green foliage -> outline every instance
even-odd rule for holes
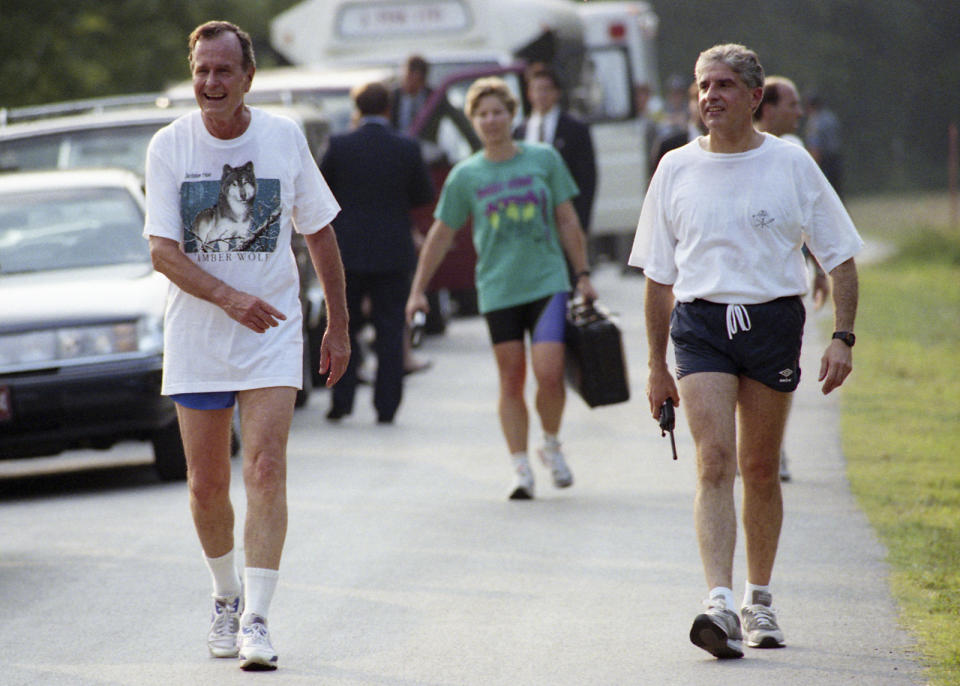
[[[890,189],[945,188],[947,123],[960,120],[955,84],[960,70],[960,15],[954,0],[811,0],[800,4],[791,0],[742,0],[737,3],[695,1],[651,0],[660,18],[658,54],[662,79],[673,73],[692,76],[693,65],[699,52],[718,42],[741,42],[757,51],[768,74],[783,74],[795,80],[802,94],[817,90],[839,117],[843,126],[847,190],[854,192]]]
[[[209,19],[230,19],[249,32],[254,40],[260,66],[269,66],[278,62],[269,49],[269,19],[293,4],[296,0],[112,0],[73,0],[69,2],[54,0],[21,0],[15,3],[5,2],[0,8],[0,105],[9,107],[116,94],[156,91],[189,77],[187,62],[187,36],[194,27]]]
[[[889,550],[893,590],[902,610],[902,621],[918,639],[933,685],[960,683],[960,651],[955,640],[960,630],[960,452],[960,388],[955,374],[960,365],[960,234],[943,227],[904,225],[899,234],[900,251],[894,259],[862,270],[854,375],[843,391],[842,439],[853,491]]]
[[[757,50],[768,73],[780,73],[794,78],[802,92],[817,90],[838,114],[844,127],[847,188],[852,192],[889,189],[942,188],[946,185],[946,134],[948,122],[960,120],[955,85],[960,69],[960,15],[953,0],[755,0],[730,3],[707,0],[650,0],[661,19],[657,49],[662,79],[673,73],[690,74],[698,52],[718,42],[741,42]],[[298,0],[6,0],[0,7],[0,107],[10,107],[85,97],[158,90],[187,77],[185,38],[191,29],[208,18],[227,18],[247,29],[254,38],[261,67],[278,63],[269,48],[269,19]]]

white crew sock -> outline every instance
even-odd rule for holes
[[[560,445],[558,434],[553,434],[545,432],[543,434],[545,446],[549,448],[555,449],[559,447]]]
[[[216,558],[204,557],[210,571],[214,589],[214,595],[220,597],[237,596],[241,590],[241,581],[235,565],[234,549],[224,555]]]
[[[251,614],[256,614],[266,619],[271,601],[278,581],[279,571],[271,569],[246,567],[244,571],[245,595],[245,602],[242,620]]]
[[[725,587],[716,587],[711,589],[708,595],[708,598],[713,599],[718,597],[723,599],[727,609],[735,611],[734,597],[733,594],[732,589]]]
[[[755,604],[754,599],[754,591],[759,591],[767,593],[772,597],[769,585],[760,586],[745,582],[745,591],[744,595],[743,606],[751,605]]]
[[[529,469],[529,458],[526,451],[520,451],[510,454],[511,462],[516,472],[525,466]]]

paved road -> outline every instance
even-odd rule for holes
[[[354,416],[335,426],[323,421],[327,398],[321,392],[296,416],[290,446],[290,526],[281,580],[270,617],[282,670],[270,675],[243,674],[233,662],[209,659],[204,648],[209,582],[190,523],[183,484],[158,484],[149,468],[137,467],[76,477],[0,482],[0,684],[136,685],[269,683],[361,685],[774,684],[781,686],[852,684],[895,686],[923,683],[908,637],[897,626],[881,547],[848,492],[835,415],[842,397],[822,398],[814,382],[821,343],[810,341],[787,440],[795,481],[785,486],[786,519],[775,578],[775,603],[790,647],[776,651],[750,651],[744,660],[720,663],[689,644],[687,633],[705,592],[692,527],[693,448],[681,414],[676,438],[681,459],[675,463],[645,407],[641,280],[608,268],[596,278],[604,302],[621,314],[635,392],[631,403],[591,411],[571,395],[563,437],[577,481],[572,489],[555,491],[543,469],[537,471],[537,501],[507,502],[508,462],[495,413],[496,380],[482,320],[457,320],[446,336],[429,339],[423,352],[435,362],[430,372],[411,378],[396,426],[377,426],[364,389]],[[741,540],[736,562],[738,594],[745,568]],[[234,499],[240,502],[239,465],[235,465]],[[813,336],[822,316],[807,326]]]

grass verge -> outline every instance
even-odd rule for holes
[[[888,549],[893,593],[900,606],[903,625],[917,638],[932,685],[960,684],[960,440],[960,231],[936,225],[912,223],[907,214],[898,226],[879,226],[876,233],[858,217],[858,203],[852,202],[851,213],[867,237],[895,243],[896,257],[861,269],[860,305],[856,329],[855,374],[843,391],[842,441],[853,492]]]

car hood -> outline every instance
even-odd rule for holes
[[[0,330],[22,330],[59,325],[68,325],[125,319],[135,319],[145,316],[162,317],[169,283],[165,276],[154,271],[150,263],[131,263],[127,264],[50,271],[0,276]]]

